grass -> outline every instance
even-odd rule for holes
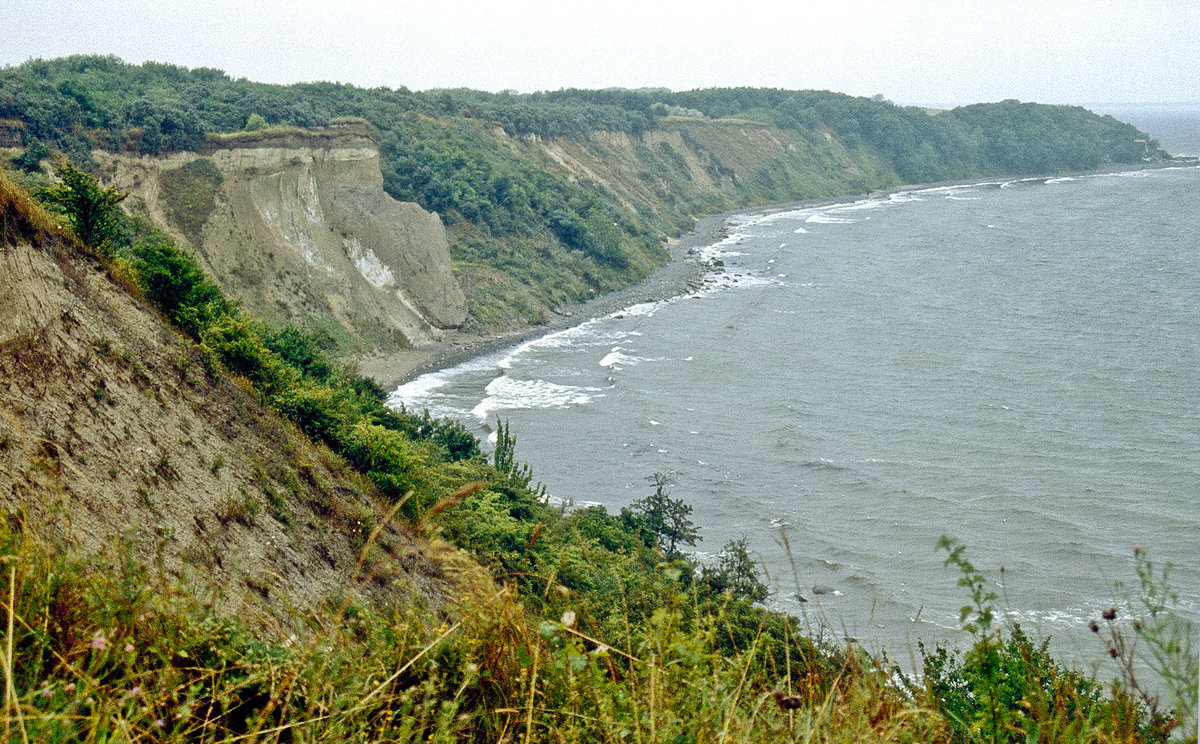
[[[384,409],[382,392],[345,370],[332,369],[300,336],[271,336],[231,309],[177,248],[164,244],[130,265],[135,277],[162,279],[151,299],[211,355],[214,375],[225,368],[297,427],[327,444],[329,466],[357,489],[391,501],[386,512],[370,507],[328,522],[353,531],[361,557],[343,596],[402,574],[381,557],[380,530],[399,515],[431,546],[451,600],[442,610],[348,600],[304,619],[305,637],[265,637],[242,617],[275,613],[269,577],[253,573],[246,602],[265,603],[261,613],[219,612],[209,602],[134,559],[138,546],[123,544],[99,555],[78,555],[58,535],[11,512],[0,523],[0,562],[5,566],[5,741],[659,742],[793,741],[808,742],[1160,742],[1194,729],[1195,695],[1191,627],[1175,622],[1167,578],[1138,553],[1141,603],[1150,617],[1112,628],[1114,658],[1127,662],[1128,674],[1108,685],[1058,663],[1015,628],[995,627],[994,591],[955,541],[942,542],[971,599],[961,621],[974,639],[965,651],[938,648],[923,654],[923,678],[908,680],[886,660],[855,646],[832,645],[794,633],[795,620],[717,587],[694,562],[667,554],[645,512],[551,509],[514,456],[515,441],[503,426],[494,463],[485,463],[475,441],[448,423]],[[1133,671],[1142,668],[1134,638],[1178,684],[1166,706],[1142,692]],[[276,479],[260,461],[258,474],[272,514],[284,516],[301,477],[290,469]],[[264,505],[244,492],[221,505],[221,521],[254,522]],[[39,213],[31,209],[22,218],[33,226]]]
[[[22,243],[37,244],[47,241],[51,236],[63,237],[65,233],[50,214],[23,189],[15,183],[6,171],[0,168],[0,243],[12,246]]]
[[[1155,725],[1130,689],[1117,685],[1104,694],[1097,683],[1056,665],[1017,632],[968,649],[963,666],[946,660],[922,681],[904,681],[886,661],[854,646],[822,649],[819,654],[773,654],[781,639],[761,613],[745,647],[730,652],[722,641],[724,614],[736,609],[731,601],[703,610],[698,594],[664,577],[663,602],[647,621],[604,640],[583,629],[575,610],[540,619],[464,554],[444,549],[443,561],[455,578],[456,596],[446,616],[405,607],[388,613],[346,600],[310,622],[307,638],[263,639],[237,619],[224,616],[136,560],[130,543],[101,556],[79,557],[41,529],[11,514],[0,529],[4,574],[5,741],[239,742],[342,741],[369,742],[751,742],[1076,742],[1166,741],[1169,729]],[[1004,727],[980,726],[956,708],[952,688],[964,679],[976,684],[991,673],[993,694],[1027,684],[1020,697],[1006,701]],[[354,585],[372,580],[362,570],[382,524],[392,516],[384,515],[365,543]],[[972,666],[969,662],[991,652],[1004,664]],[[958,702],[986,701],[989,694],[976,687]],[[791,620],[782,618],[783,635],[792,634]]]

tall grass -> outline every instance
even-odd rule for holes
[[[787,641],[792,621],[759,613],[748,644],[731,651],[722,637],[738,602],[705,607],[697,591],[676,585],[647,622],[604,640],[581,628],[574,610],[540,621],[463,554],[445,548],[443,558],[458,593],[447,617],[407,607],[387,611],[346,602],[309,621],[308,637],[265,641],[236,619],[217,616],[203,600],[136,562],[128,543],[105,555],[81,557],[11,513],[0,528],[4,605],[5,741],[204,742],[352,741],[357,742],[988,742],[1165,741],[1168,731],[1147,715],[1137,695],[1118,684],[1110,689],[1057,664],[1016,630],[965,653],[930,654],[923,683],[904,679],[884,660],[852,646],[812,654]],[[981,714],[989,699],[1003,699],[1001,723]]]

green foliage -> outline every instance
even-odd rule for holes
[[[369,476],[384,495],[396,502],[411,491],[424,490],[427,480],[427,455],[419,449],[411,439],[398,432],[381,426],[361,421],[350,426],[343,436],[340,443],[343,454],[357,467]]]
[[[509,425],[497,417],[496,428],[496,442],[493,454],[493,465],[498,475],[511,482],[518,488],[526,489],[530,487],[532,476],[532,469],[526,464],[519,463],[516,458],[516,439],[511,434]]]
[[[41,161],[50,156],[50,152],[46,145],[39,140],[34,139],[27,144],[24,152],[12,160],[13,165],[28,173],[40,173],[42,169]]]
[[[1197,728],[1197,705],[1200,694],[1200,665],[1196,645],[1196,625],[1177,612],[1178,595],[1170,581],[1170,564],[1164,564],[1157,573],[1146,549],[1136,544],[1133,551],[1138,582],[1133,592],[1124,582],[1117,582],[1116,590],[1125,597],[1130,617],[1125,621],[1115,606],[1103,614],[1102,621],[1106,629],[1107,652],[1117,665],[1123,687],[1139,695],[1159,726],[1167,731],[1177,728],[1186,736]],[[1161,685],[1168,709],[1160,714],[1158,697],[1149,693],[1147,681],[1142,674],[1148,668],[1154,681]],[[1090,624],[1093,632],[1099,633],[1101,625],[1094,621]]]
[[[719,555],[715,566],[704,565],[701,569],[701,580],[716,592],[752,602],[761,602],[767,599],[770,592],[748,550],[747,538],[729,541],[724,547]]]
[[[193,241],[199,241],[203,226],[215,207],[215,198],[224,177],[215,164],[207,158],[200,158],[175,169],[164,172],[160,181],[161,191],[160,196],[167,219]]]
[[[1100,685],[1080,672],[1060,666],[1047,652],[1049,638],[1036,646],[1016,624],[1006,634],[995,618],[996,594],[986,588],[986,579],[965,556],[965,546],[947,535],[938,540],[938,548],[949,552],[944,565],[957,567],[961,574],[958,585],[968,590],[972,603],[963,606],[960,618],[964,629],[975,636],[974,645],[963,654],[938,646],[932,652],[921,646],[925,686],[944,717],[952,724],[956,741],[1018,744],[1029,741],[1072,741],[1104,739],[1164,742],[1171,729],[1148,696],[1140,696],[1137,684],[1114,685],[1106,697]]]
[[[276,354],[284,361],[299,370],[304,377],[323,382],[329,379],[333,371],[333,365],[322,351],[313,337],[294,327],[288,326],[275,330],[265,330],[262,335],[264,345]]]
[[[103,254],[112,254],[119,237],[119,214],[117,205],[128,195],[113,188],[102,188],[95,177],[75,167],[68,161],[59,162],[57,170],[58,182],[39,190],[38,196],[52,209],[62,214],[71,230],[82,243]]]
[[[948,536],[942,535],[937,542],[937,549],[946,550],[948,554],[943,565],[957,567],[961,574],[957,582],[958,586],[968,589],[971,597],[971,603],[960,608],[960,619],[963,629],[973,634],[981,644],[987,645],[999,634],[995,622],[995,609],[994,602],[999,598],[996,593],[988,589],[986,579],[965,556],[965,545]]]
[[[128,250],[128,256],[137,277],[138,283],[148,299],[181,330],[194,339],[199,339],[201,332],[218,318],[227,316],[232,312],[229,303],[225,300],[218,287],[206,278],[198,264],[192,256],[180,250],[163,233],[149,232]]]
[[[671,499],[668,489],[669,477],[661,472],[648,477],[655,490],[652,494],[632,503],[630,507],[622,509],[622,519],[634,530],[640,532],[648,545],[657,546],[669,560],[680,557],[680,546],[694,546],[698,538],[698,530],[688,517],[693,508],[681,499]]]
[[[249,131],[257,131],[265,129],[268,127],[268,122],[262,115],[256,112],[252,112],[247,118],[244,126],[244,130]]]

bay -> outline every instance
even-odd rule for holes
[[[1122,598],[1113,581],[1134,581],[1132,545],[1146,546],[1155,562],[1171,561],[1182,613],[1200,619],[1200,254],[1197,249],[1200,168],[1185,167],[1060,178],[1025,179],[917,190],[827,207],[738,215],[727,223],[728,236],[702,251],[723,264],[701,292],[662,303],[642,304],[413,381],[394,392],[391,401],[459,419],[486,438],[498,417],[510,423],[519,454],[555,499],[617,510],[650,492],[647,475],[670,473],[673,495],[690,503],[701,531],[700,558],[716,553],[727,540],[745,537],[769,574],[775,604],[836,635],[852,636],[903,661],[918,643],[958,639],[958,607],[968,600],[933,545],[945,533],[967,544],[969,557],[1000,587],[1000,608],[1035,637],[1051,636],[1055,651],[1083,661],[1104,655],[1085,624]]]

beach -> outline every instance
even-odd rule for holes
[[[1008,180],[1002,177],[992,177],[900,186],[861,193],[734,209],[700,218],[692,231],[666,243],[671,257],[668,263],[637,284],[558,311],[550,322],[507,332],[472,334],[450,331],[446,340],[432,345],[381,354],[365,355],[355,359],[359,372],[389,391],[422,374],[453,366],[459,363],[641,303],[665,300],[700,288],[715,267],[696,257],[696,251],[719,240],[724,236],[727,220],[734,215],[814,208],[863,199],[880,198],[896,193],[958,185]],[[1075,176],[1098,173],[1126,171],[1140,167],[1123,164],[1100,168],[1092,171],[1029,176],[1013,176],[1014,180]],[[1157,168],[1190,163],[1182,160],[1142,164],[1143,168]]]

